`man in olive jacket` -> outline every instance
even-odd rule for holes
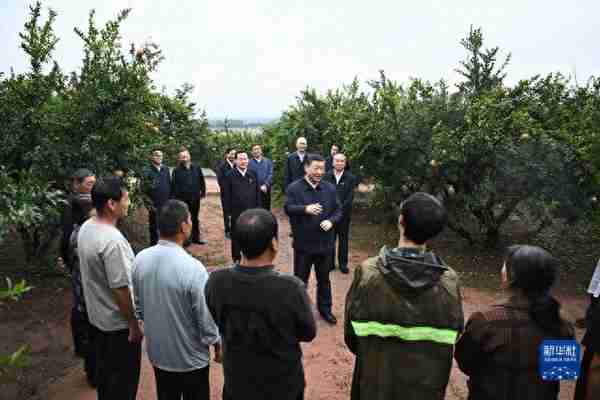
[[[384,247],[378,256],[366,260],[356,269],[353,283],[347,295],[344,332],[346,344],[356,357],[351,396],[352,400],[385,400],[392,399],[415,400],[444,400],[452,364],[453,346],[464,325],[462,306],[457,274],[443,263],[434,253],[426,250],[426,243],[443,230],[447,220],[446,212],[442,204],[434,197],[425,193],[415,193],[402,204],[399,220],[400,240],[397,248],[391,249]]]

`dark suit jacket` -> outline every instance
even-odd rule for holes
[[[332,170],[323,177],[324,180],[332,184],[336,187],[337,196],[344,214],[343,218],[350,218],[352,210],[352,206],[354,197],[354,191],[358,183],[358,179],[350,172],[345,169],[339,183],[337,183],[334,175],[334,171]]]
[[[231,165],[226,161],[226,160],[222,159],[216,164],[215,171],[215,172],[219,186],[220,187],[222,187],[224,178],[229,171],[233,169]]]
[[[205,179],[201,168],[193,164],[187,169],[181,165],[176,167],[173,172],[171,182],[171,197],[180,200],[190,200],[199,199],[205,197],[206,191]]]
[[[146,193],[151,200],[154,207],[159,208],[163,206],[167,202],[170,197],[171,183],[171,174],[169,168],[162,164],[159,171],[153,164],[145,168],[143,177],[144,181],[143,186]]]
[[[288,186],[286,193],[285,213],[290,217],[290,222],[293,234],[293,248],[299,251],[311,254],[327,254],[333,250],[335,237],[333,228],[326,232],[321,229],[320,225],[322,221],[329,220],[335,225],[342,220],[342,211],[338,201],[335,187],[327,182],[321,182],[315,189],[304,179],[300,179]],[[322,213],[318,216],[310,215],[305,212],[305,206],[314,203],[320,203],[323,209]]]
[[[222,188],[223,192],[223,202],[224,214],[232,216],[232,224],[234,224],[238,216],[246,210],[253,208],[261,207],[262,203],[258,181],[255,173],[248,168],[244,177],[237,168],[229,170],[224,179],[224,183]]]
[[[297,153],[298,152],[296,152],[289,154],[286,161],[284,183],[284,191],[292,183],[297,180],[304,177],[305,173],[304,166]],[[306,157],[307,152],[304,156]]]

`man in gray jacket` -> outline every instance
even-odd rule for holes
[[[191,216],[187,205],[180,200],[169,200],[162,210],[159,221],[160,239],[157,245],[140,252],[136,258],[133,280],[138,318],[144,322],[148,356],[154,368],[158,396],[158,400],[181,399],[209,399],[209,374],[210,346],[214,346],[215,354],[215,361],[220,362],[220,339],[217,327],[205,303],[204,290],[208,277],[205,267],[183,249],[183,244],[190,236],[192,229]]]

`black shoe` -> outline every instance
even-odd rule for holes
[[[348,274],[349,272],[349,270],[347,266],[340,266],[340,271],[345,274]]]
[[[337,324],[337,318],[330,312],[326,313],[321,313],[322,318],[327,322],[333,325]]]

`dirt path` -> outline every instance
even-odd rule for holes
[[[307,384],[305,400],[340,400],[349,398],[354,356],[346,349],[343,339],[343,311],[345,295],[351,283],[352,274],[345,275],[336,270],[331,277],[333,293],[334,314],[338,317],[338,325],[332,327],[323,321],[315,310],[318,327],[318,337],[311,343],[303,345],[304,355],[304,364]],[[230,262],[230,241],[224,241],[221,209],[214,180],[209,180],[209,190],[214,193],[202,204],[201,219],[204,236],[209,242],[208,246],[195,246],[189,250],[208,267],[219,266]],[[81,367],[77,367],[69,371],[66,376],[49,386],[47,392],[49,400],[92,400],[96,398],[95,391],[87,387]],[[280,253],[276,262],[281,271],[291,273],[293,256],[289,238],[289,226],[287,218],[280,209],[274,211],[280,223]],[[485,305],[493,303],[499,295],[470,288],[464,288],[464,308],[466,316]],[[156,398],[153,372],[147,359],[144,355],[138,399],[150,400]],[[446,400],[466,399],[467,390],[465,377],[455,366],[452,372],[450,384],[447,390]],[[222,366],[212,363],[211,368],[211,399],[220,399],[222,387]],[[356,265],[367,257],[366,253],[354,250],[351,245],[350,265]],[[567,383],[562,386],[560,400],[572,399],[573,383]],[[313,274],[308,288],[311,299],[315,299],[315,280]],[[573,305],[580,309],[582,304]]]

